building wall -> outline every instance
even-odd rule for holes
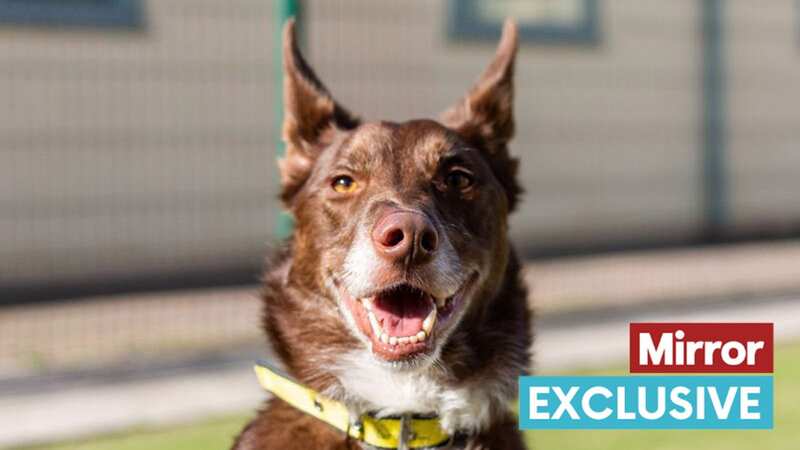
[[[800,129],[800,3],[793,0],[777,0],[769,3],[769,8],[744,1],[726,2],[726,22],[728,69],[729,134],[731,206],[731,220],[737,234],[781,231],[797,231],[800,227]]]
[[[145,273],[157,274],[187,269],[239,266],[257,267],[275,225],[276,174],[274,164],[273,18],[271,2],[252,0],[171,0],[146,2],[147,25],[145,30],[129,31],[41,28],[0,25],[0,179],[0,284],[27,281],[114,277]]]

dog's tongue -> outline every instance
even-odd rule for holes
[[[416,335],[422,328],[423,321],[434,306],[429,296],[421,291],[402,288],[390,292],[377,295],[374,300],[373,307],[373,312],[381,325],[383,330],[391,336],[400,337]]]

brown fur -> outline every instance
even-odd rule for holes
[[[490,394],[486,399],[491,418],[480,429],[470,430],[466,449],[524,449],[515,419],[507,411],[507,402],[516,397],[516,379],[528,369],[531,336],[527,294],[520,276],[520,266],[507,238],[507,217],[515,205],[521,190],[516,180],[517,162],[508,152],[507,143],[513,135],[512,80],[517,30],[508,22],[494,60],[467,96],[444,114],[441,121],[417,120],[402,123],[378,122],[362,123],[336,103],[298,52],[291,23],[286,26],[284,54],[286,119],[283,130],[288,152],[281,163],[284,202],[296,218],[296,227],[287,247],[272,260],[264,279],[264,326],[270,344],[289,373],[308,386],[347,403],[353,399],[333,369],[345,353],[370,350],[349,325],[329,281],[337,278],[361,229],[371,227],[387,207],[415,210],[429,218],[451,246],[460,267],[480,274],[461,315],[439,348],[437,370],[430,377],[449,389],[482,389]],[[234,450],[295,449],[361,449],[342,433],[278,400],[272,400],[242,432],[234,445]],[[377,271],[377,278],[412,280],[423,285],[436,279],[433,267],[397,267],[386,264]],[[456,191],[444,184],[445,177],[452,166],[466,166],[476,179],[474,187]],[[354,195],[341,195],[330,190],[330,178],[343,171],[353,175],[360,188]]]

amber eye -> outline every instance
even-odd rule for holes
[[[332,187],[336,192],[341,193],[349,193],[354,192],[357,187],[357,182],[351,177],[346,175],[342,175],[334,178],[332,182]]]
[[[474,182],[473,176],[469,173],[463,170],[453,170],[446,175],[445,182],[448,188],[462,190],[466,189],[472,186]]]

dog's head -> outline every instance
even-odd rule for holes
[[[396,367],[412,366],[434,359],[454,328],[468,314],[480,314],[499,286],[508,260],[507,219],[521,191],[516,181],[517,161],[510,156],[506,145],[513,134],[512,98],[513,92],[512,75],[517,42],[515,25],[507,21],[494,59],[473,88],[461,101],[443,114],[440,120],[415,120],[402,123],[360,121],[335,101],[299,53],[290,21],[284,31],[284,83],[285,117],[282,133],[288,147],[280,163],[283,201],[295,217],[291,279],[305,286],[313,286],[335,302],[337,316],[379,361],[391,362]]]

